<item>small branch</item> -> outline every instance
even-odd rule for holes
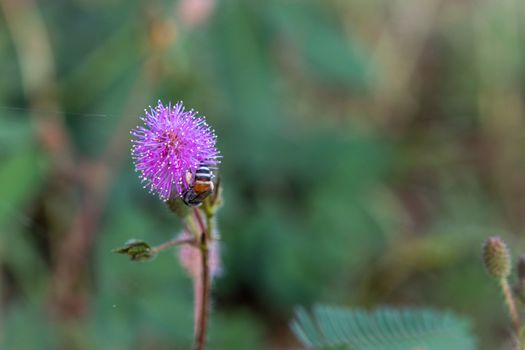
[[[200,294],[196,296],[200,300],[196,300],[195,306],[196,310],[195,349],[198,350],[204,350],[205,348],[207,323],[209,313],[210,293],[211,285],[209,259],[209,236],[208,232],[211,228],[210,226],[206,227],[197,209],[194,209],[194,213],[197,219],[199,226],[201,229],[200,245],[201,259],[201,281],[194,283],[201,283]]]
[[[179,239],[168,241],[152,248],[151,247],[151,252],[152,254],[156,254],[163,250],[171,248],[179,245],[188,244],[195,244],[195,243],[194,239],[190,238],[182,238],[184,239]]]
[[[514,327],[517,335],[519,336],[521,327],[521,325],[515,303],[510,287],[506,278],[501,278],[500,283],[504,296],[507,307]]]

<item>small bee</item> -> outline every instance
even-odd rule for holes
[[[182,199],[185,204],[189,206],[194,207],[201,205],[205,198],[206,198],[212,193],[214,189],[214,185],[212,181],[213,175],[210,169],[206,165],[201,164],[197,169],[194,176],[190,171],[186,175],[186,181],[189,186],[187,190],[182,194]]]

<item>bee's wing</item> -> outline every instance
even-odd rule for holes
[[[201,202],[207,197],[211,194],[212,190],[211,187],[209,190],[205,191],[202,192],[197,194],[193,200],[199,203]]]

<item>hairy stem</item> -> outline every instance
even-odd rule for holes
[[[206,227],[202,219],[198,210],[194,208],[194,212],[201,230],[200,245],[199,245],[201,256],[201,266],[200,281],[195,281],[196,284],[200,283],[200,289],[198,295],[195,296],[199,298],[195,303],[196,316],[195,343],[195,350],[204,350],[205,348],[207,324],[209,311],[210,295],[211,284],[209,260],[209,232],[211,228],[210,226]]]
[[[207,241],[210,238],[207,231],[208,231],[204,222],[198,210],[198,209],[195,208],[194,211],[195,216],[197,219],[198,224],[201,232],[199,233],[204,234]],[[209,227],[208,228],[209,230]]]
[[[521,325],[518,314],[515,302],[508,282],[507,278],[502,278],[500,281],[501,288],[503,292],[506,304],[511,318],[512,322],[517,334],[520,334]]]

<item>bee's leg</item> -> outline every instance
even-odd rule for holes
[[[185,175],[184,179],[187,185],[190,185],[193,181],[193,173],[191,171],[187,171],[185,174]]]
[[[200,204],[201,203],[212,193],[211,189],[206,191],[205,191],[198,194],[197,195],[193,200],[193,202]]]
[[[182,194],[182,199],[185,204],[189,206],[193,206],[192,202],[193,202],[196,196],[196,193],[190,188]]]
[[[198,193],[192,190],[190,190],[183,195],[183,199],[184,203],[190,206],[198,206],[202,204],[203,200],[211,194],[211,190],[206,191]]]

